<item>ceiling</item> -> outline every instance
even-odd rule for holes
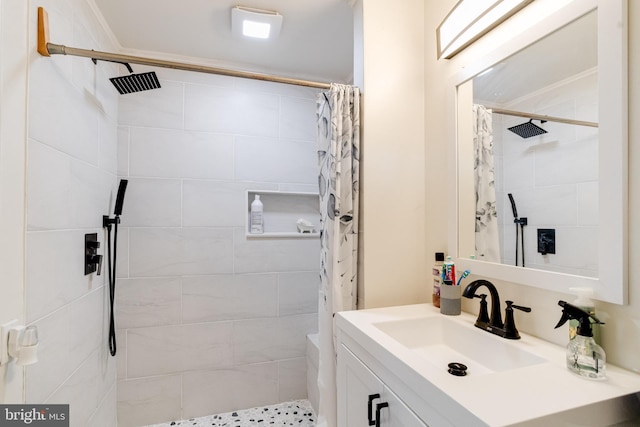
[[[353,60],[353,19],[352,8],[346,0],[94,0],[125,53],[138,53],[142,51],[148,56],[154,53],[199,58],[210,65],[240,70],[311,80],[348,83],[352,80]],[[283,15],[281,35],[276,40],[244,39],[233,37],[231,29],[231,8],[236,5],[276,11]]]
[[[596,67],[598,63],[597,54],[597,13],[593,11],[578,19],[494,66],[490,72],[476,76],[474,80],[474,98],[480,102],[489,102],[493,105],[502,105],[510,103],[519,98]]]

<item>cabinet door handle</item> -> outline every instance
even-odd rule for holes
[[[386,402],[381,402],[383,403],[376,404],[376,414],[375,427],[380,427],[380,411],[384,408],[390,407],[388,406],[390,405]]]
[[[376,421],[373,418],[373,400],[378,399],[380,398],[380,394],[372,394],[368,396],[368,420],[369,426],[373,426],[376,425]]]

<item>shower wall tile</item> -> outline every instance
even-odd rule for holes
[[[320,287],[320,277],[317,271],[311,272],[279,273],[278,306],[280,316],[286,316],[300,314],[317,313],[318,307],[318,290]]]
[[[26,313],[27,321],[32,322],[72,302],[86,293],[99,288],[104,284],[104,276],[84,276],[84,269],[82,253],[84,242],[84,234],[88,232],[99,231],[95,230],[80,230],[41,232],[32,232],[27,234],[26,273],[26,283],[25,292],[28,303]]]
[[[260,183],[207,181],[201,180],[183,180],[183,227],[244,227],[246,223],[247,203],[246,190],[277,190],[277,185]]]
[[[97,349],[86,358],[66,381],[49,397],[42,403],[59,404],[69,404],[70,412],[69,417],[73,426],[85,426],[102,400],[114,383],[115,377],[115,371],[112,364],[108,364],[104,369],[106,355]]]
[[[154,424],[171,420],[181,419],[182,381],[181,375],[165,376],[123,381],[119,381],[117,393],[118,427],[138,427],[142,425]]]
[[[136,328],[152,326],[180,324],[181,318],[181,311],[182,287],[180,278],[145,278],[141,279],[119,279],[116,295],[116,303],[118,307],[118,328]]]
[[[57,310],[50,315],[33,323],[38,329],[39,340],[38,355],[38,363],[26,367],[25,382],[26,402],[42,402],[57,389],[72,372],[75,367],[70,362],[71,355],[69,350],[71,345],[70,326],[70,315],[68,310]]]
[[[117,175],[127,177],[129,174],[129,150],[130,128],[121,126],[118,128],[117,153]]]
[[[285,359],[304,357],[306,349],[306,334],[317,333],[317,315],[313,314],[264,319],[237,321],[233,322],[233,333],[235,364],[246,364]]]
[[[293,141],[284,141],[273,139],[246,137],[238,136],[236,140],[235,175],[237,180],[276,182],[286,182],[310,184],[317,184],[317,164],[316,143]]]
[[[578,220],[577,223],[581,226],[597,226],[599,223],[599,182],[591,182],[589,183],[582,183],[577,185]]]
[[[184,395],[183,393],[184,418],[196,417],[211,414],[222,413],[232,411],[238,408],[247,408],[277,403],[278,391],[277,363],[262,363],[253,365],[239,366],[232,369],[204,372],[184,373],[183,378]]]
[[[105,398],[101,401],[99,406],[94,413],[88,423],[92,427],[112,427],[117,425],[117,398],[116,393],[117,387],[114,383]]]
[[[127,339],[127,370],[128,378],[133,378],[176,373],[187,371],[212,369],[230,367],[233,363],[232,326],[230,322],[218,322],[196,324],[133,329],[128,330]]]
[[[116,121],[110,122],[99,122],[100,131],[99,132],[99,144],[100,154],[98,160],[98,167],[112,175],[116,175],[118,167],[118,153],[117,155],[118,145],[113,141],[118,141],[119,133]]]
[[[162,89],[139,92],[120,97],[119,108],[119,115],[118,124],[123,125],[169,129],[183,129],[183,123],[184,119],[182,106],[184,97],[184,84],[173,81],[160,81]]]
[[[279,402],[284,402],[299,399],[302,397],[307,398],[307,362],[305,357],[278,361],[278,380],[279,388],[278,392]]]
[[[127,329],[116,329],[116,335],[117,355],[116,360],[117,380],[123,380],[127,378]],[[119,308],[116,313],[119,320]],[[118,327],[120,322],[118,322],[117,327]]]
[[[155,276],[168,276],[222,274],[233,272],[233,230],[229,229],[202,228],[196,229],[174,228],[130,228],[130,277]]]
[[[161,179],[129,178],[126,194],[126,202],[123,207],[122,226],[165,227],[179,227],[181,223],[181,206],[182,188],[181,181],[177,179]]]
[[[315,88],[279,83],[240,78],[233,78],[234,87],[239,90],[263,93],[269,93],[284,96],[309,99],[314,101],[320,89]],[[301,119],[308,122],[315,123],[315,110],[314,113],[314,120],[309,120],[308,115]]]
[[[201,85],[186,84],[184,105],[185,123],[185,129],[189,130],[262,136],[277,137],[278,133],[279,96],[265,93]]]
[[[116,276],[117,278],[125,277],[129,277],[129,227],[121,227],[118,231],[117,245]]]
[[[528,217],[529,224],[532,228],[536,226],[547,226],[551,224],[558,226],[575,224],[577,220],[577,199],[575,190],[575,186],[569,185],[559,186],[536,188],[527,192],[525,197],[519,198],[515,192],[514,195],[518,208],[519,215]]]
[[[28,207],[27,214],[28,230],[91,228],[102,228],[102,216],[108,208],[106,195],[110,193],[113,178],[111,174],[87,163],[69,156],[34,140],[29,140],[29,161],[27,199]]]
[[[554,149],[540,150],[536,150],[535,163],[535,184],[537,187],[563,184],[571,184],[598,180],[599,173],[598,158],[598,138],[591,138],[593,139],[579,141],[555,144]]]
[[[72,360],[82,361],[90,355],[92,351],[100,348],[101,344],[104,346],[107,335],[107,330],[108,320],[104,304],[105,288],[103,287],[93,291],[80,299],[75,301],[69,306],[70,334],[69,349]],[[106,358],[106,350],[104,354]]]
[[[316,99],[310,99],[286,97],[282,96],[281,101],[280,130],[280,137],[283,138],[315,142],[316,140],[317,127],[316,123],[305,119],[316,115]]]
[[[242,275],[226,275],[191,277],[183,277],[183,321],[187,323],[208,322],[238,319],[273,317],[277,315],[278,300],[277,295],[277,274],[244,274]]]
[[[280,271],[284,272],[291,271],[317,271],[319,267],[319,242],[315,239],[246,239],[244,227],[235,230],[235,273],[250,273]]]
[[[150,177],[214,179],[221,180],[233,179],[233,136],[202,132],[187,132],[157,129],[151,129],[132,127],[130,131],[129,160],[129,171],[131,176]]]

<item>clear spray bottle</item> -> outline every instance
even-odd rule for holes
[[[595,341],[593,337],[592,326],[592,321],[596,324],[604,324],[599,319],[578,307],[563,301],[557,302],[563,309],[562,316],[555,328],[558,328],[566,323],[569,319],[574,319],[578,321],[578,325],[575,338],[570,340],[567,346],[566,361],[568,370],[586,378],[599,380],[606,378],[606,356],[604,350]]]

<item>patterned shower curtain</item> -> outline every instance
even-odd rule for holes
[[[473,135],[475,159],[474,166],[476,205],[475,239],[476,249],[476,259],[494,262],[500,262],[500,252],[499,233],[496,206],[496,197],[494,173],[493,139],[492,126],[492,112],[481,105],[473,105]]]
[[[320,356],[318,382],[320,392],[318,420],[317,426],[332,427],[336,425],[336,355],[334,317],[336,312],[355,309],[357,297],[357,267],[359,191],[360,92],[357,87],[336,84],[332,84],[328,92],[319,94],[317,103],[318,135],[319,188],[321,219],[320,227],[321,233],[321,286],[319,298],[319,336]]]

